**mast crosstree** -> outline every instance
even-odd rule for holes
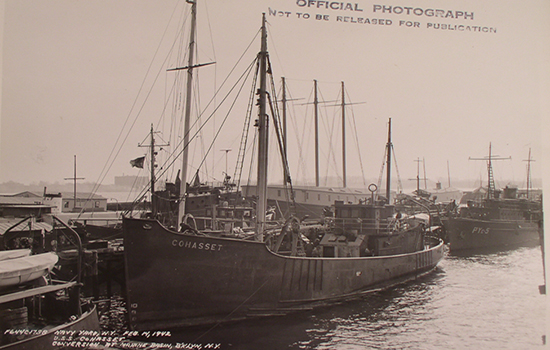
[[[492,145],[490,142],[489,147],[489,155],[486,157],[478,158],[474,158],[470,157],[469,160],[482,160],[487,161],[488,180],[488,184],[487,199],[495,199],[495,183],[493,173],[492,162],[496,160],[511,160],[511,157],[501,157],[492,155]]]

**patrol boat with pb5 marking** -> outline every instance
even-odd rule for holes
[[[502,159],[492,155],[490,143],[488,157],[478,159],[487,161],[488,177],[488,183],[486,197],[479,200],[469,200],[457,207],[451,215],[443,220],[444,225],[451,252],[466,251],[478,249],[515,247],[540,244],[540,240],[543,234],[543,224],[542,197],[535,199],[529,197],[529,181],[530,175],[528,170],[527,198],[518,198],[517,188],[508,186],[503,189],[502,194],[496,190],[493,176],[492,161]],[[529,152],[529,163],[532,156]]]
[[[305,227],[293,216],[280,226],[270,224],[264,215],[257,215],[254,230],[237,234],[202,233],[184,224],[179,232],[164,227],[155,219],[124,218],[123,223],[126,273],[127,303],[130,327],[134,330],[155,330],[214,324],[267,316],[282,315],[363,296],[368,293],[413,279],[433,270],[444,255],[444,246],[441,240],[425,236],[424,225],[417,222],[399,220],[393,216],[393,207],[374,201],[355,205],[336,204],[337,217],[329,230],[320,226]],[[256,124],[258,135],[258,188],[257,213],[266,213],[268,126],[272,125],[280,136],[280,124],[276,116],[276,108],[267,104],[276,100],[273,87],[268,93],[267,86],[273,82],[272,70],[267,51],[266,19],[263,15],[261,31],[261,49],[256,58],[256,66],[259,76],[252,91],[257,95],[259,110]],[[196,12],[196,3],[192,1],[192,13]]]

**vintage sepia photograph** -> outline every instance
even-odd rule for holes
[[[0,349],[493,349],[536,349],[548,346],[547,267],[543,194],[549,185],[550,3],[541,0],[507,1],[406,0],[402,1],[245,0],[5,0],[0,2],[0,315]]]

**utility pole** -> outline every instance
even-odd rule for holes
[[[73,180],[74,182],[74,190],[73,197],[74,195],[73,211],[76,212],[77,194],[77,180],[82,180],[85,178],[78,178],[77,175],[77,168],[76,155],[74,155],[74,174],[72,178],[63,178],[66,180]]]

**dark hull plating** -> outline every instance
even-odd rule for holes
[[[125,255],[128,305],[131,328],[138,330],[162,329],[240,320],[245,318],[283,314],[360,296],[365,293],[409,280],[432,270],[444,255],[443,242],[435,242],[430,248],[414,253],[380,257],[336,258],[287,257],[273,253],[263,243],[224,238],[217,238],[182,234],[165,229],[157,221],[142,219],[124,219]]]
[[[447,218],[444,223],[451,251],[455,251],[471,249],[496,248],[498,247],[527,245],[539,243],[541,230],[540,226],[538,222],[530,221],[483,220],[469,218]]]

